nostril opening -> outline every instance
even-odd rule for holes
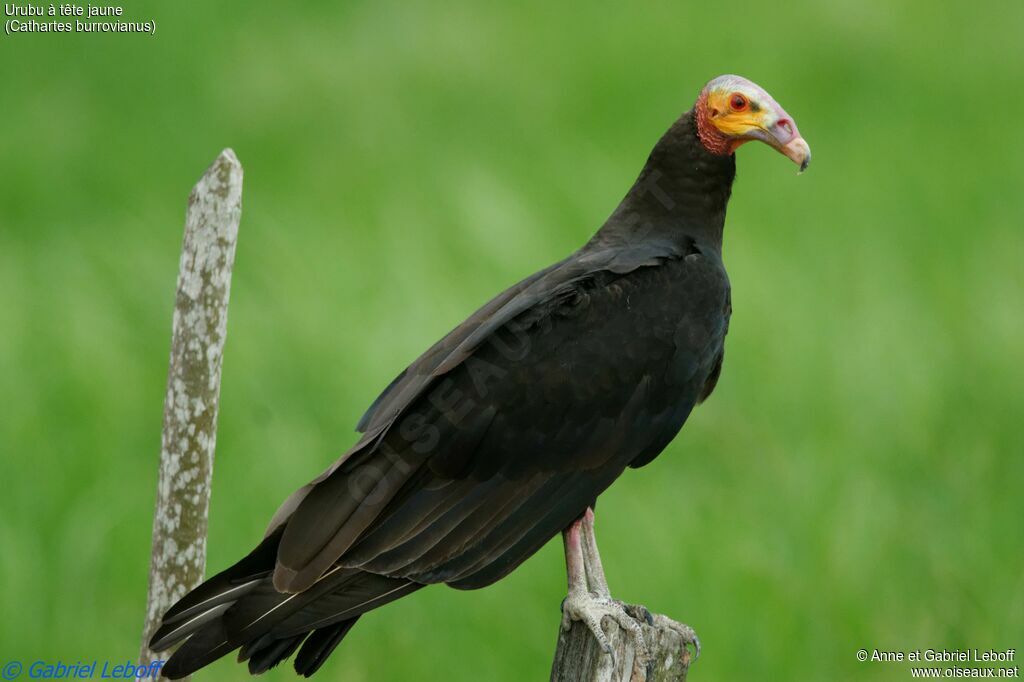
[[[778,121],[777,125],[784,130],[789,134],[792,134],[793,130],[792,125],[790,120],[785,118]]]

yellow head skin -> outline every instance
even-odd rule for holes
[[[706,148],[713,153],[730,154],[743,143],[752,140],[761,140],[798,164],[802,173],[809,166],[811,155],[809,145],[800,135],[795,122],[767,92],[749,80],[736,75],[725,75],[714,79],[706,85],[696,103],[695,110],[699,137]]]

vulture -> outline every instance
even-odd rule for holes
[[[358,422],[359,440],[324,472],[286,499],[273,517],[263,539],[250,554],[191,591],[166,612],[149,645],[158,652],[180,645],[161,670],[170,679],[182,678],[236,649],[252,674],[262,673],[295,654],[294,670],[305,677],[315,673],[363,614],[435,583],[469,591],[502,579],[559,533],[563,536],[569,585],[563,605],[563,627],[582,620],[608,652],[601,622],[607,616],[638,636],[639,626],[609,593],[594,538],[592,510],[598,497],[628,468],[646,466],[673,440],[694,407],[712,394],[720,375],[731,310],[730,284],[722,260],[723,229],[734,177],[736,149],[750,139],[764,142],[806,170],[812,156],[793,119],[765,90],[745,78],[725,74],[706,83],[692,108],[681,115],[654,146],[635,183],[594,236],[575,252],[497,295],[416,359],[386,387]],[[700,646],[691,628],[675,623],[689,644]]]

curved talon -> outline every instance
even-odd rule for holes
[[[694,649],[694,653],[693,660],[695,661],[699,658],[701,651],[701,644],[699,638],[693,628],[688,625],[678,622],[661,614],[655,614],[653,617],[653,624],[657,627],[663,627],[671,630],[680,635],[685,645],[691,645]]]
[[[653,615],[643,604],[631,604],[621,603],[626,612],[636,620],[644,622],[650,626],[654,626],[654,620]]]

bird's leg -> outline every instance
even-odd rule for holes
[[[611,598],[610,591],[601,561],[594,531],[594,512],[589,506],[580,520],[581,524],[582,546],[588,584],[591,590],[599,596]]]
[[[636,621],[642,620],[655,627],[669,629],[679,634],[684,643],[693,646],[695,659],[699,657],[701,649],[700,641],[692,627],[669,618],[661,614],[651,614],[645,606],[628,604],[612,599],[601,561],[594,530],[594,513],[589,507],[584,514],[573,526],[579,526],[579,542],[581,550],[582,568],[589,591],[600,600],[615,605],[629,617],[632,625],[636,625]],[[646,653],[646,646],[642,638],[638,638],[637,649]],[[570,555],[568,541],[566,547],[567,567]],[[572,589],[572,575],[570,571],[570,593]],[[633,632],[633,627],[626,627],[627,631]],[[563,615],[563,628],[567,625]],[[602,638],[595,633],[600,643]]]
[[[562,607],[563,611],[562,628],[567,632],[571,627],[572,621],[582,621],[592,633],[605,653],[612,654],[612,647],[601,625],[604,617],[609,617],[633,637],[638,660],[644,666],[649,657],[641,626],[626,610],[623,604],[611,598],[593,536],[593,512],[589,507],[584,515],[563,532],[568,580],[568,593]]]

